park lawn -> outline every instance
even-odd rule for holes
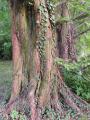
[[[12,62],[10,61],[0,61],[0,86],[6,84],[11,84],[12,76]]]
[[[10,95],[11,90],[12,78],[12,62],[10,61],[1,61],[0,59],[0,97],[4,99],[1,99],[0,98],[0,102],[3,102],[3,100],[5,101]]]

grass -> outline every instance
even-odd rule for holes
[[[4,99],[0,101],[1,102],[5,101],[7,98],[8,100],[8,98],[10,95],[11,88],[12,80],[12,62],[10,61],[0,61],[0,96],[4,97],[2,98]]]
[[[0,61],[0,86],[7,84],[11,84],[12,76],[12,65],[11,61]]]

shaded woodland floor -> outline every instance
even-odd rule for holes
[[[4,106],[8,99],[10,95],[12,80],[11,82],[12,78],[12,65],[11,61],[0,61],[0,107],[4,107]],[[1,118],[0,116],[0,120],[3,120]]]
[[[0,61],[0,107],[2,107],[3,108],[5,104],[5,102],[6,104],[10,96],[11,87],[12,81],[12,62],[10,61]],[[80,120],[87,120],[86,116],[85,118],[81,118]],[[0,115],[0,120],[3,120],[2,115]],[[65,119],[68,120],[68,118]],[[90,120],[89,118],[88,120]]]

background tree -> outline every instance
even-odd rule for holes
[[[63,3],[60,5],[60,6],[57,6],[57,11],[58,9],[58,7],[59,7],[60,14],[59,16],[59,20],[57,22],[57,27],[58,41],[59,47],[58,45],[59,49],[59,53],[60,57],[64,59],[65,60],[71,59],[72,61],[76,61],[77,57],[76,59],[76,46],[75,48],[76,42],[74,36],[76,34],[74,28],[74,24],[72,20],[70,20],[71,17],[69,9],[68,3],[67,1]]]

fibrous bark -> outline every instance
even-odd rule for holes
[[[53,115],[51,114],[47,117],[45,112],[47,108],[51,110],[53,110],[55,119],[56,120],[60,119],[63,115],[65,118],[65,113],[67,112],[68,108],[69,107],[70,107],[81,114],[84,113],[75,105],[76,96],[74,96],[67,87],[64,82],[61,74],[59,69],[54,62],[55,58],[59,56],[59,51],[57,46],[58,42],[57,43],[55,31],[53,31],[53,29],[50,18],[47,1],[43,0],[36,0],[31,4],[28,6],[26,2],[22,1],[15,0],[11,2],[12,18],[12,30],[12,38],[13,52],[14,72],[17,74],[14,74],[13,88],[12,89],[11,98],[8,105],[7,104],[7,109],[9,109],[15,99],[18,98],[15,102],[17,103],[14,103],[20,105],[19,111],[23,109],[23,104],[27,103],[27,108],[30,109],[31,115],[26,114],[29,120],[51,120],[53,119]],[[67,50],[65,49],[63,54],[63,58],[67,59],[68,57],[66,56]],[[62,100],[64,100],[64,105],[68,106],[65,110]],[[67,30],[67,26],[66,23],[63,27],[63,31],[66,27]],[[63,48],[64,49],[66,45],[66,43],[65,43]],[[87,105],[84,101],[83,105]],[[63,37],[65,37],[63,32]]]
[[[60,5],[58,9],[61,8],[60,13],[61,19],[63,19],[62,21],[58,21],[57,30],[58,38],[58,42],[59,54],[60,58],[63,58],[65,60],[69,60],[69,59],[73,61],[76,61],[77,57],[76,59],[76,49],[75,47],[76,43],[75,45],[76,41],[74,37],[75,35],[74,25],[72,21],[70,21],[70,13],[68,7],[68,2],[66,2]]]

